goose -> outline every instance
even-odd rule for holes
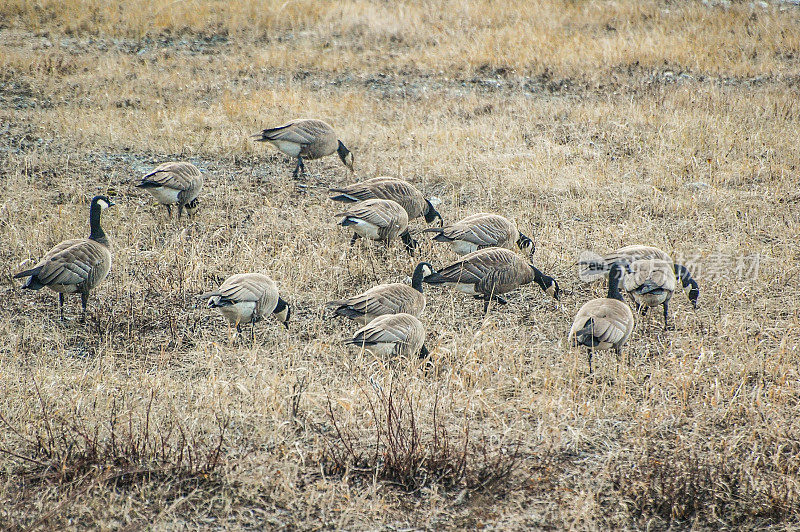
[[[424,233],[436,233],[432,240],[449,243],[454,252],[460,255],[464,255],[488,247],[498,247],[510,249],[515,245],[525,252],[532,254],[536,248],[532,239],[519,232],[515,224],[507,218],[496,214],[486,213],[476,213],[446,227],[424,229]]]
[[[106,196],[98,195],[91,200],[89,212],[90,234],[88,238],[63,241],[50,250],[33,268],[17,273],[14,278],[28,277],[22,288],[36,290],[47,287],[59,294],[59,303],[60,319],[64,321],[64,294],[79,293],[81,297],[82,311],[81,323],[85,321],[86,310],[90,291],[105,279],[110,270],[112,259],[109,240],[101,226],[101,212],[116,204]]]
[[[391,240],[399,236],[405,245],[407,251],[413,255],[418,242],[412,238],[408,230],[408,217],[406,212],[396,201],[380,199],[370,199],[352,205],[346,212],[337,214],[336,217],[343,217],[339,225],[346,227],[353,226],[354,233],[351,242],[352,246],[359,237],[385,242],[388,247]]]
[[[605,255],[582,259],[579,262],[579,275],[582,280],[587,281],[598,279],[606,275],[612,264],[616,263],[629,264],[637,260],[646,260],[651,259],[668,262],[673,265],[675,275],[692,305],[696,309],[699,296],[699,286],[685,266],[675,263],[670,255],[658,248],[652,246],[636,245],[630,245],[613,251]]]
[[[187,162],[167,162],[158,166],[151,172],[142,177],[141,182],[134,186],[149,191],[158,202],[166,207],[169,217],[172,217],[172,205],[178,205],[178,218],[180,218],[184,207],[187,211],[187,215],[191,216],[196,212],[199,202],[197,198],[203,186],[203,176],[196,166]]]
[[[484,300],[484,314],[488,311],[489,301],[494,300],[502,304],[507,303],[500,295],[532,282],[536,282],[542,290],[558,300],[561,292],[558,283],[551,277],[544,274],[513,251],[502,248],[493,247],[480,250],[467,254],[461,260],[425,277],[423,281],[428,284],[452,286],[462,292]]]
[[[664,322],[665,329],[668,329],[668,304],[676,288],[676,280],[674,265],[670,262],[657,259],[634,260],[629,266],[630,272],[623,277],[623,289],[633,298],[638,312],[643,306],[645,311],[651,307],[663,306]]]
[[[348,345],[355,345],[361,347],[375,356],[387,357],[392,356],[410,358],[418,354],[419,358],[423,359],[430,356],[428,349],[424,346],[425,336],[425,327],[419,319],[407,313],[387,314],[377,317],[368,324],[355,332],[352,339],[344,341]]]
[[[196,296],[201,299],[208,299],[208,308],[216,308],[229,323],[236,326],[237,332],[241,334],[241,324],[249,322],[251,326],[251,337],[254,342],[254,324],[264,318],[268,313],[273,313],[287,330],[291,312],[290,306],[279,296],[278,289],[274,281],[268,276],[258,273],[244,273],[231,275],[215,290]]]
[[[390,177],[378,177],[343,187],[330,188],[329,192],[338,194],[330,198],[335,201],[352,203],[369,199],[386,199],[395,201],[401,205],[407,213],[409,220],[413,220],[423,215],[427,223],[431,223],[438,218],[441,226],[442,222],[442,216],[414,185],[406,181]]]
[[[354,156],[338,138],[336,133],[332,126],[322,120],[314,119],[296,119],[278,127],[265,129],[261,132],[252,136],[258,142],[267,142],[286,155],[297,158],[297,164],[293,173],[293,177],[297,178],[300,172],[305,172],[305,166],[302,158],[313,160],[330,155],[336,152],[344,165],[354,174]]]
[[[331,301],[325,305],[334,311],[334,316],[343,316],[365,325],[381,315],[404,313],[419,317],[425,309],[426,299],[423,293],[422,279],[434,271],[428,262],[420,262],[416,267],[413,273],[411,286],[403,283],[382,284],[374,287],[361,294],[346,299]]]
[[[619,289],[620,280],[623,274],[623,267],[618,262],[611,266],[609,274],[609,283],[607,297],[590,300],[582,306],[576,315],[569,334],[568,341],[573,344],[586,346],[588,350],[589,372],[592,373],[592,357],[594,350],[600,350],[613,348],[619,357],[621,348],[629,338],[634,328],[634,317],[630,307],[623,302]]]

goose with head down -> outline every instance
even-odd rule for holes
[[[142,177],[141,182],[134,186],[143,189],[150,193],[159,203],[165,206],[170,217],[172,212],[172,205],[177,205],[179,219],[185,207],[190,217],[195,213],[199,205],[198,197],[203,185],[203,176],[196,166],[187,162],[167,162],[158,166],[154,170]]]
[[[198,298],[208,300],[208,307],[217,309],[224,318],[241,333],[241,323],[251,323],[251,337],[254,342],[254,324],[272,312],[287,330],[291,312],[290,306],[280,297],[276,283],[268,276],[258,273],[244,273],[231,275],[215,290],[197,296]]]
[[[400,237],[409,253],[413,255],[418,242],[412,238],[408,229],[408,217],[406,211],[397,203],[391,200],[375,199],[370,199],[352,205],[347,211],[336,215],[343,218],[339,225],[353,228],[354,233],[351,242],[352,246],[359,237],[383,242],[388,246],[393,239]]]
[[[609,283],[607,297],[590,300],[582,306],[576,315],[569,333],[568,340],[571,344],[581,345],[588,348],[589,373],[592,373],[592,356],[595,350],[614,349],[618,356],[621,354],[621,348],[627,341],[633,331],[635,322],[633,314],[629,306],[623,302],[619,287],[624,271],[620,264],[612,264],[609,274]]]
[[[372,199],[383,199],[395,201],[403,207],[407,214],[409,221],[424,216],[427,223],[432,223],[438,218],[441,225],[442,217],[431,202],[412,184],[406,181],[390,177],[377,177],[365,181],[342,187],[331,188],[330,192],[337,195],[330,197],[334,201],[352,203]]]
[[[342,143],[333,127],[321,120],[315,119],[296,119],[275,128],[267,128],[252,137],[258,142],[267,142],[286,155],[297,158],[297,163],[292,176],[297,178],[300,172],[305,172],[304,159],[312,160],[317,159],[337,153],[341,161],[350,171],[354,173],[354,157],[352,152]]]
[[[476,251],[464,256],[461,260],[425,277],[423,281],[429,284],[451,286],[462,292],[484,300],[484,312],[488,311],[489,303],[493,300],[503,304],[507,303],[500,295],[516,289],[523,285],[534,282],[544,291],[556,299],[560,299],[561,290],[556,280],[545,274],[518,254],[506,249],[493,247]]]
[[[426,334],[424,325],[414,316],[404,313],[398,314],[388,314],[377,317],[368,324],[354,333],[352,339],[345,341],[346,344],[361,347],[375,356],[386,357],[392,356],[410,358],[416,355],[421,359],[429,358],[429,352],[424,343]]]

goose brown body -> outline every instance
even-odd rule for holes
[[[579,262],[580,269],[579,274],[581,279],[587,281],[598,279],[607,275],[612,265],[616,263],[623,265],[629,264],[637,260],[641,260],[654,259],[668,262],[672,264],[673,260],[669,254],[656,247],[641,245],[631,245],[620,248],[601,256],[597,260],[583,261]]]
[[[351,340],[346,340],[346,344],[359,346],[376,356],[392,356],[410,358],[416,355],[422,358],[427,356],[428,352],[424,345],[425,337],[425,326],[415,317],[406,313],[382,315],[376,318],[367,325],[355,332]]]
[[[619,283],[623,274],[622,267],[618,264],[614,264],[611,269],[609,276],[609,287],[607,297],[590,300],[581,307],[575,317],[568,336],[568,342],[586,346],[589,350],[589,371],[592,372],[592,355],[595,350],[613,349],[619,354],[633,331],[635,323],[633,314],[629,306],[625,304],[619,291]]]
[[[339,225],[347,227],[351,225],[355,233],[352,242],[358,237],[381,241],[387,244],[392,240],[398,237],[402,238],[408,250],[413,253],[416,243],[410,236],[408,229],[408,217],[406,211],[397,203],[391,200],[371,199],[354,204],[346,211],[335,216],[343,218]]]
[[[435,233],[434,240],[448,243],[454,251],[460,255],[464,255],[488,247],[498,247],[511,249],[515,246],[533,252],[533,241],[528,237],[520,233],[512,221],[500,215],[489,213],[478,213],[467,217],[453,224],[440,228],[430,228],[423,232]]]
[[[428,263],[420,263],[415,269],[410,286],[403,283],[384,284],[373,287],[361,294],[346,299],[331,301],[325,305],[332,309],[335,315],[347,317],[363,325],[382,315],[406,313],[419,318],[426,306],[426,298],[422,291],[422,278],[427,274],[432,273],[432,269]]]
[[[668,328],[668,304],[676,288],[677,282],[674,270],[674,265],[670,262],[657,259],[634,260],[630,265],[630,272],[625,275],[623,281],[623,288],[633,299],[638,307],[655,307],[662,306],[664,311],[664,325]]]

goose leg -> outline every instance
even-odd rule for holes
[[[85,323],[86,319],[86,313],[88,301],[88,292],[81,292],[82,317],[81,318],[80,323]]]
[[[665,330],[670,330],[674,329],[674,326],[670,326],[668,323],[668,303],[666,300],[663,304],[663,308],[664,324]]]
[[[298,156],[297,160],[297,164],[295,169],[293,173],[293,178],[297,178],[301,172],[305,173],[305,167],[301,156]]]
[[[251,319],[251,343],[253,347],[255,343],[255,332],[254,334],[255,319]]]
[[[491,297],[487,296],[485,297],[484,298],[484,314],[488,314],[489,305],[491,300]]]
[[[178,220],[180,220],[182,215],[183,208],[183,204],[179,202],[178,207]]]
[[[590,348],[588,351],[588,360],[589,370],[589,374],[592,374],[593,372],[592,363],[593,349]]]
[[[59,303],[60,319],[63,323],[64,319],[64,301],[65,297],[63,293],[59,293]]]
[[[356,233],[353,233],[353,235],[350,241],[350,246],[352,247],[355,243],[360,237],[361,236]]]

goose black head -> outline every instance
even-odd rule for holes
[[[534,272],[534,282],[545,292],[555,299],[560,301],[561,290],[557,281],[552,277],[543,273],[532,264],[530,266]]]
[[[276,317],[284,326],[288,330],[289,327],[288,324],[291,314],[291,309],[287,303],[280,297],[276,306],[273,313]]]
[[[115,204],[108,196],[102,195],[96,195],[91,201],[91,205],[93,208],[96,204],[101,210],[104,210],[115,205]]]
[[[535,251],[535,244],[532,239],[525,235],[520,233],[519,237],[516,243],[520,250],[529,254],[533,254]]]
[[[338,142],[337,153],[342,162],[350,171],[354,173],[354,156],[352,152],[339,140]]]
[[[433,223],[438,217],[439,221],[439,226],[442,227],[443,225],[443,219],[441,215],[429,200],[424,200],[426,201],[427,209],[424,216],[427,223]]]
[[[407,229],[405,232],[401,234],[401,239],[405,246],[407,252],[413,257],[418,244],[416,240],[411,237],[411,236]]]

